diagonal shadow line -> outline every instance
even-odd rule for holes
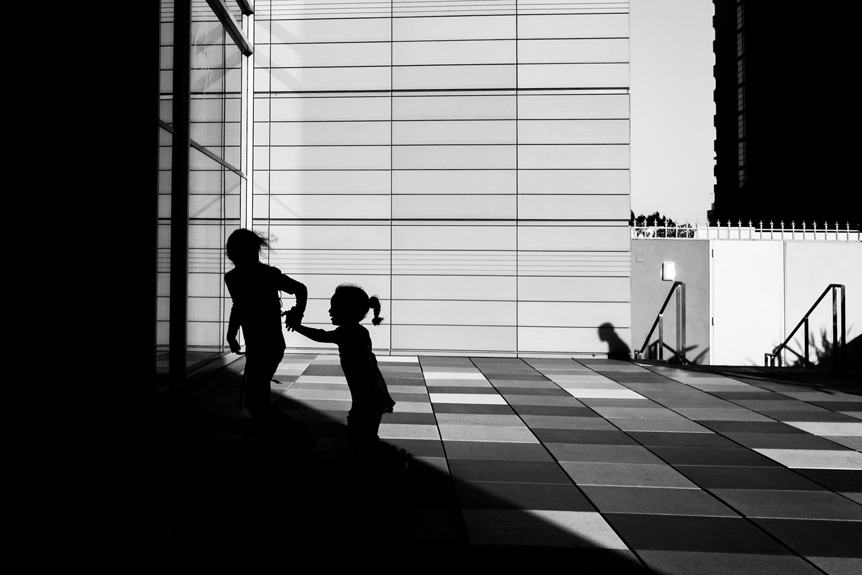
[[[510,545],[470,542],[459,497],[476,488],[420,459],[443,441],[385,440],[414,454],[415,460],[404,482],[381,481],[370,487],[353,485],[334,454],[344,432],[344,424],[331,415],[277,393],[277,407],[300,418],[321,436],[313,455],[305,462],[289,457],[276,466],[261,465],[252,421],[234,408],[244,361],[227,365],[209,378],[210,393],[198,397],[174,416],[164,447],[169,454],[164,460],[165,481],[171,483],[156,514],[161,515],[156,534],[165,550],[184,555],[191,551],[217,553],[232,549],[291,549],[292,557],[313,556],[323,567],[334,563],[349,567],[360,560],[377,569],[404,570],[403,560],[413,564],[446,566],[456,559],[458,567],[495,568],[531,568],[561,564],[576,566],[583,573],[653,573],[638,562],[631,551],[607,549],[491,493],[477,493],[484,509],[506,510],[518,537],[524,540],[542,539],[540,544]]]

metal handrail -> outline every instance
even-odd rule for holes
[[[674,353],[679,359],[682,364],[690,363],[685,356],[685,282],[675,280],[640,350],[635,351],[636,359],[642,357],[657,326],[659,330],[658,350],[659,360],[664,360],[664,348],[666,347]],[[676,342],[679,349],[675,351],[664,343],[664,328],[663,315],[671,298],[676,292]]]
[[[775,360],[778,359],[779,367],[782,363],[779,354],[782,350],[789,351],[804,361],[803,366],[808,367],[812,365],[809,359],[809,317],[828,293],[832,292],[833,314],[833,365],[836,370],[843,372],[846,368],[846,325],[845,284],[830,284],[828,286],[784,341],[774,348],[772,352],[764,354],[765,367],[775,367]],[[804,356],[788,346],[788,345],[800,327],[804,327]],[[838,328],[839,306],[840,308],[841,338],[840,347],[838,343]],[[838,294],[840,290],[840,305]]]

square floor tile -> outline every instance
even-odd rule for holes
[[[744,553],[724,553],[689,551],[639,551],[638,555],[654,572],[664,575],[822,575],[822,573],[802,558],[788,555],[775,555]]]
[[[539,443],[517,443],[462,441],[444,441],[446,457],[450,459],[508,460],[513,461],[543,461],[550,462],[554,461],[546,448]]]
[[[754,519],[756,524],[800,555],[808,557],[849,557],[862,558],[862,523],[854,521],[805,520],[773,519]]]
[[[514,414],[477,414],[455,413],[438,413],[436,416],[436,422],[441,425],[465,425],[488,426],[517,427],[526,427],[521,418]]]
[[[505,398],[497,394],[453,393],[438,393],[432,392],[428,394],[432,403],[479,404],[498,404],[496,405],[506,404]]]
[[[509,427],[466,425],[452,425],[438,424],[440,437],[445,440],[514,442],[523,443],[538,443],[538,440],[526,425],[519,428]]]
[[[836,492],[862,492],[862,469],[851,470],[815,469],[796,469],[794,472],[809,479],[814,482]]]
[[[686,417],[696,421],[713,421],[717,420],[724,421],[772,421],[773,418],[742,408],[730,409],[709,409],[680,407],[676,411]]]
[[[736,513],[706,492],[699,489],[678,489],[649,487],[579,485],[591,502],[603,513],[633,513],[683,515],[737,517]]]
[[[590,547],[625,550],[626,546],[601,515],[593,512],[530,510],[464,509],[463,514],[470,542],[474,544],[525,546],[539,546]]]
[[[688,488],[697,489],[696,485],[679,472],[667,465],[649,464],[575,462],[574,462],[561,461],[560,465],[574,482],[580,486],[592,485],[603,486]]]
[[[851,422],[822,422],[800,421],[786,421],[787,424],[812,434],[820,436],[849,436],[862,437],[862,422],[853,423]]]
[[[658,432],[650,432],[628,431],[629,435],[641,444],[648,446],[670,446],[693,447],[737,447],[733,442],[722,436],[714,433]]]
[[[642,464],[653,464],[662,465],[665,463],[647,449],[641,446],[629,445],[574,444],[570,443],[546,443],[545,446],[558,461],[565,462],[621,463]]]
[[[778,421],[702,421],[700,424],[709,429],[719,433],[728,433],[732,432],[743,433],[785,433],[800,434],[805,433],[799,429]]]
[[[513,409],[521,416],[539,416],[556,417],[560,418],[565,417],[599,417],[597,413],[587,407],[579,406],[551,405],[553,406],[543,405],[533,405],[513,404]]]
[[[862,453],[850,450],[837,450],[833,451],[823,450],[770,449],[758,449],[753,450],[789,468],[812,469],[849,469],[862,470]]]
[[[454,413],[467,414],[485,414],[514,415],[515,413],[510,406],[503,404],[494,404],[446,403],[435,403],[433,406],[433,412],[439,414],[446,413],[456,414]],[[399,403],[395,409],[398,409]]]
[[[744,489],[711,489],[712,493],[745,516],[755,518],[820,519],[852,521],[862,521],[862,507],[840,495],[823,490],[817,491],[767,490]]]
[[[682,418],[678,419],[635,419],[615,418],[609,421],[616,427],[627,432],[635,431],[652,432],[678,432],[701,433],[714,433],[699,423]]]
[[[550,429],[534,428],[532,432],[544,443],[570,443],[593,444],[638,445],[633,439],[624,433],[616,430],[592,429]],[[588,421],[592,421],[592,418],[582,418]]]
[[[726,437],[748,448],[785,449],[829,450],[841,449],[838,445],[830,439],[807,434],[765,433],[724,433]]]
[[[544,484],[539,488],[529,483],[479,482],[468,482],[456,481],[455,485],[460,505],[464,508],[552,510],[571,511],[585,511],[594,512],[595,508],[578,488],[571,484]]]
[[[450,472],[453,478],[460,481],[481,481],[514,482],[538,484],[556,484],[571,485],[571,480],[556,462],[534,461],[514,461],[497,459],[491,460],[453,459],[449,463]]]
[[[664,446],[648,446],[650,450],[667,462],[673,465],[713,465],[736,466],[772,466],[776,465],[773,460],[751,450],[741,447],[686,447]]]
[[[523,418],[526,424],[536,432],[542,429],[571,430],[591,430],[618,431],[617,427],[608,421],[600,417],[595,416],[579,417],[567,417],[545,416],[524,415]]]
[[[784,490],[805,490],[816,491],[824,488],[794,471],[780,466],[770,467],[753,467],[702,465],[678,465],[674,468],[703,489],[761,489]]]
[[[381,439],[394,439],[398,438],[409,439],[420,439],[431,440],[440,439],[437,426],[433,425],[397,424],[381,423],[378,433]]]
[[[639,553],[646,550],[674,550],[695,552],[740,553],[766,554],[781,556],[790,554],[782,545],[743,518],[608,513],[603,515],[615,530],[632,549]]]

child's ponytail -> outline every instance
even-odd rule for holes
[[[382,322],[384,318],[380,316],[381,309],[381,305],[379,300],[376,296],[372,296],[368,298],[369,308],[373,310],[374,314],[374,318],[372,320],[372,324],[376,326]]]

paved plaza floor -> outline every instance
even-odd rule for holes
[[[383,418],[380,438],[411,453],[414,462],[405,475],[376,478],[373,485],[357,482],[342,462],[344,421],[351,399],[336,355],[287,354],[271,387],[276,406],[317,431],[320,440],[307,458],[288,455],[276,463],[262,456],[251,418],[236,405],[244,360],[233,361],[199,384],[172,417],[169,466],[174,486],[159,513],[158,533],[175,549],[196,549],[210,556],[253,549],[292,560],[396,572],[423,567],[507,570],[525,567],[540,573],[562,563],[578,573],[633,572],[672,574],[800,574],[859,575],[862,567],[862,383],[845,378],[791,376],[784,370],[684,367],[610,360],[467,357],[377,357],[397,407]]]

